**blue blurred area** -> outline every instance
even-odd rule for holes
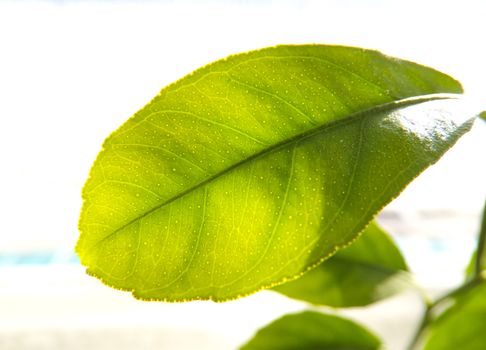
[[[32,252],[28,253],[0,253],[0,267],[12,266],[26,266],[39,265],[62,264],[79,264],[79,259],[77,255],[73,253],[65,252]]]

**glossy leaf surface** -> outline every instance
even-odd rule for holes
[[[240,350],[313,350],[317,349],[326,350],[346,349],[353,350],[365,350],[380,349],[381,343],[377,337],[361,326],[349,320],[337,316],[308,311],[302,313],[286,315],[263,328],[246,344]]]
[[[470,126],[471,122],[460,101],[450,97],[426,96],[403,100],[408,97],[441,92],[461,92],[461,86],[451,78],[431,69],[362,49],[316,45],[312,46],[280,46],[233,56],[202,68],[166,88],[107,139],[92,168],[83,192],[83,205],[79,226],[81,235],[76,248],[82,264],[88,267],[88,273],[119,289],[130,290],[138,298],[177,301],[199,299],[226,300],[236,298],[296,278],[354,239],[380,209],[393,198],[420,172],[439,158]]]
[[[395,294],[412,285],[411,277],[407,272],[408,268],[399,250],[393,241],[383,229],[373,222],[363,232],[356,242],[343,249],[314,269],[308,272],[297,280],[275,287],[274,290],[290,297],[319,305],[325,305],[335,307],[343,307],[364,306]]]
[[[454,305],[447,310],[431,325],[424,350],[439,350],[450,349],[473,350],[479,350],[486,349],[486,338],[485,334],[486,316],[486,284],[484,283],[471,290],[458,296]]]

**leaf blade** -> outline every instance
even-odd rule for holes
[[[431,132],[411,129],[421,121],[410,114],[425,115],[413,109],[415,103],[442,98],[434,96],[391,102],[397,94],[408,95],[419,92],[460,91],[460,86],[452,79],[432,70],[406,62],[389,59],[374,52],[338,47],[286,47],[270,49],[285,55],[290,50],[318,52],[329,59],[340,58],[345,69],[335,72],[335,64],[328,67],[315,66],[295,58],[261,58],[262,51],[236,56],[206,67],[166,88],[155,99],[108,138],[93,167],[83,191],[84,202],[79,225],[81,234],[76,248],[89,273],[120,289],[132,290],[138,298],[177,301],[192,299],[226,300],[251,293],[295,277],[314,266],[357,235],[377,211],[425,167],[435,161],[469,126],[469,121],[457,125],[433,103]],[[402,131],[402,143],[408,153],[383,172],[358,162],[362,151],[367,151],[378,165],[391,155],[372,151],[377,144],[394,149],[384,134],[396,139]],[[366,76],[359,84],[354,72],[345,74],[356,62],[367,67],[372,60],[383,62],[377,65],[391,73],[372,76],[368,68],[363,71]],[[239,72],[245,84],[238,84],[227,78],[227,70],[244,67]],[[272,80],[270,61],[280,69],[278,78],[293,80],[295,85]],[[363,179],[379,174],[383,178],[374,191]],[[398,81],[386,95],[380,87],[391,77]],[[368,192],[367,201],[347,201],[360,191]],[[350,76],[355,79],[356,95],[349,95]],[[379,188],[391,175],[394,188]],[[361,186],[355,191],[354,175],[358,168]],[[300,206],[312,221],[298,218]],[[417,157],[422,157],[412,171],[403,168],[415,162]],[[261,92],[274,84],[273,96]],[[325,81],[325,85],[313,82],[316,76]],[[340,233],[332,233],[338,220]],[[317,208],[308,208],[308,203],[319,203]],[[305,88],[298,84],[303,79],[309,84]],[[384,132],[371,134],[374,126]],[[246,216],[253,217],[253,222],[245,223]],[[246,91],[248,83],[257,89]],[[248,60],[248,55],[256,55],[255,61]],[[333,83],[333,93],[325,89]],[[297,239],[296,232],[304,236],[304,240]],[[334,180],[341,186],[329,186]],[[409,143],[417,140],[418,148]],[[324,169],[333,175],[321,174]]]

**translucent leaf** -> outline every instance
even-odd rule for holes
[[[398,194],[417,175],[441,156],[472,124],[472,116],[455,96],[429,95],[440,92],[457,93],[462,89],[455,80],[432,69],[385,56],[377,52],[337,46],[306,45],[274,47],[233,56],[202,68],[167,87],[107,139],[93,166],[83,191],[83,205],[79,225],[81,234],[76,249],[88,272],[115,288],[132,291],[135,296],[143,299],[177,301],[208,299],[223,301],[252,293],[298,277],[356,238],[379,210]]]

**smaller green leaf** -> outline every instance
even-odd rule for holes
[[[450,349],[473,350],[481,350],[486,349],[485,324],[486,326],[486,284],[483,283],[464,293],[459,294],[455,299],[455,303],[437,318],[436,320],[430,327],[424,350],[439,350]]]
[[[373,221],[365,230],[357,241],[350,246],[341,250],[328,260],[296,280],[273,288],[278,292],[295,299],[301,300],[318,305],[326,305],[336,307],[343,307],[364,306],[393,295],[412,285],[411,279],[405,261],[398,248],[388,234]]]
[[[484,112],[480,113],[479,117],[486,121],[486,111],[482,111]]]
[[[253,338],[239,350],[316,350],[314,349],[326,350],[345,349],[364,350],[381,349],[381,342],[374,334],[352,321],[337,316],[315,312],[306,311],[301,313],[286,315],[263,328],[259,330]]]

